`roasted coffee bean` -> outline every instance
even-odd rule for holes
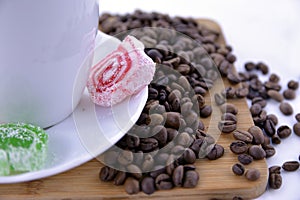
[[[300,136],[300,122],[298,122],[293,125],[293,129],[294,133],[298,136]]]
[[[279,166],[273,166],[269,167],[269,174],[274,173],[280,174],[281,172],[281,167]]]
[[[280,144],[281,142],[281,140],[277,135],[273,135],[271,141],[272,139],[272,143],[275,144]]]
[[[153,126],[162,125],[164,122],[164,117],[160,114],[153,113],[155,114],[150,114],[148,118],[146,120],[146,124]]]
[[[282,183],[282,178],[280,174],[278,173],[269,173],[268,184],[270,188],[275,189],[279,189],[281,187]]]
[[[149,171],[153,170],[155,160],[154,162],[154,160],[151,154],[146,154],[144,157],[144,161],[142,165],[142,170],[145,171]]]
[[[290,81],[289,81],[287,86],[288,86],[289,89],[296,90],[299,88],[299,82],[292,80]]]
[[[116,186],[120,185],[123,185],[125,182],[127,177],[127,173],[122,171],[118,171],[118,172],[115,178],[114,179],[114,185],[118,185]]]
[[[253,137],[253,139],[252,143],[255,144],[260,145],[258,144],[263,144],[264,140],[264,135],[261,129],[257,126],[253,126],[249,128],[248,131]]]
[[[157,176],[155,180],[155,185],[158,190],[167,190],[173,188],[172,178],[167,174],[161,174]]]
[[[278,92],[279,91],[273,90],[268,90],[267,95],[268,93],[268,96],[278,102],[282,102],[284,99],[283,95]]]
[[[258,169],[252,168],[253,169],[248,169],[245,174],[246,178],[251,181],[255,181],[259,179],[260,177],[260,171]]]
[[[168,113],[164,113],[163,115],[166,120],[165,123],[165,127],[177,129],[175,130],[178,130],[180,126],[180,114],[176,112],[166,112]]]
[[[141,182],[141,189],[144,193],[149,195],[155,192],[155,182],[153,178],[151,177],[145,177]]]
[[[267,112],[264,110],[262,110],[260,114],[258,116],[254,116],[253,119],[253,123],[254,121],[255,125],[260,126],[265,123],[265,122],[267,118]]]
[[[281,138],[286,138],[290,136],[292,131],[290,127],[286,125],[284,125],[280,126],[277,130],[277,135]]]
[[[150,152],[158,148],[158,144],[159,146],[157,139],[153,138],[141,138],[140,141],[140,147],[143,152]]]
[[[219,130],[223,133],[230,133],[234,131],[234,129],[235,131],[237,127],[237,123],[235,121],[227,120],[223,120],[219,122],[218,125]]]
[[[284,98],[288,100],[292,100],[296,98],[296,95],[295,90],[290,89],[286,89],[283,93]]]
[[[277,83],[272,82],[268,81],[263,84],[266,90],[271,90],[280,91],[282,87],[282,86]]]
[[[275,126],[278,124],[278,120],[277,116],[273,114],[269,114],[268,116],[267,114],[267,119],[272,121]]]
[[[242,176],[244,174],[245,170],[244,166],[241,164],[237,163],[233,165],[232,168],[233,173],[239,176]]]
[[[230,149],[233,153],[237,154],[241,154],[247,152],[248,150],[248,146],[245,142],[241,141],[235,141],[230,144]]]
[[[125,150],[123,151],[119,154],[118,161],[120,164],[126,166],[132,163],[134,158],[133,157],[133,153],[131,151]]]
[[[269,70],[269,67],[265,64],[266,63],[260,62],[256,64],[256,69],[260,70],[264,75],[268,74]]]
[[[161,125],[157,125],[159,126],[155,126],[152,130],[152,134],[155,136],[153,136],[158,142],[161,147],[165,145],[167,143],[168,135],[167,129],[163,126]]]
[[[257,104],[258,104],[263,108],[267,105],[267,101],[261,97],[256,97],[252,99],[252,105]]]
[[[272,73],[269,78],[270,83],[271,82],[278,83],[280,81],[280,77],[276,74]]]
[[[295,115],[295,119],[298,121],[296,122],[300,122],[300,113],[298,113]]]
[[[177,136],[178,135],[178,131],[175,129],[171,128],[167,128],[167,132],[168,136],[167,139],[168,137],[167,141],[169,141],[169,142],[174,140]]]
[[[256,69],[256,65],[252,62],[246,62],[244,66],[247,71],[251,71],[255,69]]]
[[[190,171],[186,171],[184,176],[183,185],[184,188],[193,188],[197,186],[199,180],[199,176],[198,172],[193,170],[188,170]]]
[[[221,120],[228,121],[226,120],[231,121],[237,122],[237,118],[236,115],[235,115],[231,113],[225,113],[221,116]]]
[[[126,168],[129,173],[131,173],[131,176],[135,177],[136,179],[140,179],[142,176],[142,172],[140,168],[136,165],[132,164],[131,164],[126,167]],[[139,165],[141,164],[139,163],[138,163]]]
[[[289,161],[285,162],[282,166],[282,167],[285,171],[289,171],[290,172],[295,171],[299,169],[299,162],[297,161]]]
[[[196,156],[193,150],[189,148],[187,148],[184,152],[182,156],[183,160],[184,160],[185,164],[191,164],[195,163],[196,159]]]
[[[249,149],[249,155],[250,155],[254,158],[252,159],[259,160],[260,160],[266,157],[266,153],[263,148],[257,145],[252,145]]]
[[[241,154],[237,156],[239,157],[238,158],[239,162],[245,165],[247,165],[251,163],[252,163],[253,159],[253,157],[247,154]]]
[[[206,118],[210,116],[212,113],[212,107],[209,105],[204,105],[200,110],[200,117]]]
[[[238,109],[234,104],[228,103],[226,103],[220,106],[221,111],[223,114],[226,113],[231,113],[235,115],[238,114]]]
[[[223,146],[219,145],[220,144],[215,144],[208,154],[205,156],[210,160],[215,160],[223,156],[224,154],[224,150]]]
[[[247,131],[239,130],[237,130],[233,132],[233,135],[235,139],[242,141],[246,143],[251,143],[253,140],[253,135],[251,134]]]
[[[219,94],[216,93],[214,96],[215,101],[216,105],[220,106],[221,105],[225,103],[225,99]]]
[[[262,146],[262,147],[264,150],[266,154],[266,158],[268,158],[274,156],[276,152],[275,148],[271,145],[269,144],[265,145]]]
[[[177,140],[177,144],[183,146],[183,147],[187,147],[191,145],[193,141],[191,137],[188,133],[184,132],[183,131],[180,135],[179,133]]]
[[[196,156],[198,155],[202,144],[204,140],[202,139],[196,139],[192,144],[190,147],[190,150],[191,148],[194,152]]]
[[[103,167],[102,167],[99,174],[99,178],[100,180],[105,182],[110,181],[112,181],[115,177],[117,173],[118,172],[114,169],[107,166]]]
[[[293,109],[291,105],[287,102],[282,102],[279,107],[281,112],[285,115],[286,115],[288,116],[293,114]]]
[[[131,177],[128,177],[125,182],[124,187],[125,185],[125,191],[129,194],[135,194],[139,193],[140,189],[140,186],[139,181]]]
[[[184,169],[183,165],[180,165],[174,169],[172,176],[173,184],[178,187],[180,187],[182,185],[184,176]]]
[[[252,116],[257,116],[261,113],[262,109],[261,105],[259,104],[255,104],[250,107],[250,112]]]
[[[224,98],[228,99],[232,99],[236,97],[236,92],[235,88],[231,87],[228,87],[224,89],[221,93]]]
[[[249,89],[245,87],[241,88],[239,88],[235,91],[237,92],[235,93],[237,98],[242,98],[247,97],[247,96],[249,93]]]
[[[264,126],[264,130],[267,135],[271,137],[273,137],[275,135],[276,131],[276,127],[272,121],[270,120],[266,120]]]
[[[200,86],[196,86],[195,88],[194,86],[194,90],[195,94],[201,95],[204,96],[207,92],[207,90]]]
[[[171,151],[171,154],[176,155],[182,155],[184,153],[185,149],[186,148],[180,145],[176,145],[176,147],[175,145]]]
[[[194,102],[198,102],[199,108],[203,107],[205,104],[205,99],[203,95],[197,94],[193,96],[192,101]]]

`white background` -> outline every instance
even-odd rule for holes
[[[224,1],[210,0],[153,0],[149,1],[135,0],[100,0],[100,13],[107,12],[122,14],[132,12],[138,8],[147,11],[156,11],[169,14],[172,16],[178,15],[187,17],[204,18],[209,18],[214,20],[220,24],[222,28],[228,43],[233,46],[234,52],[238,59],[236,66],[239,70],[243,70],[243,64],[248,61],[263,61],[271,67],[271,71],[280,74],[282,86],[286,87],[287,81],[292,79],[300,81],[300,1],[294,0],[249,0],[245,1],[237,0],[228,0]],[[281,199],[300,200],[300,169],[296,172],[289,173],[283,172],[283,184],[280,190],[272,190],[268,189],[259,199]],[[281,144],[276,146],[277,152],[275,156],[267,160],[269,165],[279,165],[288,160],[297,160],[300,153],[300,137],[293,135],[288,138],[283,140]],[[278,109],[278,104],[272,102],[267,109],[268,113],[272,113],[280,115],[280,124],[286,124],[291,126],[295,121],[294,116],[286,117],[281,115]],[[290,101],[294,108],[295,112],[300,112],[300,100]],[[297,91],[298,98],[300,98],[300,92]]]

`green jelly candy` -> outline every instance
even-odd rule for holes
[[[48,136],[42,128],[28,124],[22,123],[10,123],[0,125],[0,175],[8,175],[14,173],[33,171],[39,170],[43,167],[46,160],[48,147]]]

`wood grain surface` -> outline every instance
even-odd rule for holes
[[[261,176],[259,180],[252,182],[247,180],[244,176],[240,177],[233,174],[231,168],[233,164],[237,162],[237,156],[232,153],[229,148],[230,143],[234,140],[232,134],[222,135],[218,138],[217,142],[225,147],[225,153],[223,157],[215,161],[210,161],[206,159],[196,161],[197,170],[200,175],[200,180],[198,186],[192,189],[177,188],[165,191],[158,191],[149,196],[142,193],[130,196],[126,194],[123,186],[114,186],[112,182],[100,182],[98,176],[100,169],[103,165],[95,159],[79,167],[61,174],[47,178],[39,180],[16,184],[0,185],[0,199],[80,199],[126,199],[130,198],[135,199],[145,198],[156,199],[231,199],[235,196],[239,196],[245,199],[251,199],[257,197],[264,192],[267,184],[268,169],[265,160],[256,161],[247,166],[246,169],[252,168],[256,168],[260,170]],[[252,119],[245,99],[229,101],[237,105],[239,110],[238,119],[238,129],[246,130],[253,125]],[[204,120],[209,133],[217,137],[217,124],[220,119],[219,109],[215,107],[214,99],[208,94],[205,100],[215,108],[212,117]],[[219,40],[219,44],[225,45],[225,40],[220,28],[217,23],[204,19],[199,19],[199,24],[204,25],[210,29],[221,32],[221,36]],[[229,83],[225,81],[219,80],[215,87],[210,91],[210,95],[221,91],[223,84],[228,85]]]

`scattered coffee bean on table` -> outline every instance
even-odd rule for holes
[[[282,169],[286,170],[284,171],[288,171],[290,172],[295,171],[299,169],[299,162],[297,161],[288,161],[286,162],[282,165]]]
[[[281,138],[286,138],[290,136],[292,131],[291,128],[286,125],[284,125],[280,126],[277,130],[277,135]]]
[[[245,174],[245,176],[248,180],[253,181],[255,181],[259,179],[260,177],[260,171],[258,169],[252,168],[253,169],[248,169]]]
[[[280,107],[280,110],[283,114],[288,116],[293,114],[293,109],[291,105],[287,102],[283,102],[281,103],[279,109]]]
[[[241,164],[237,163],[233,165],[232,168],[233,173],[239,176],[242,176],[244,174],[245,170],[244,166]]]

